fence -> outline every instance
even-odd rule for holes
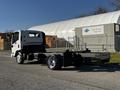
[[[68,37],[67,39],[61,38],[57,38],[57,39],[53,48],[58,48],[73,49],[77,51],[80,50],[86,50],[84,49],[88,48],[93,51],[99,51],[97,52],[102,51],[114,51],[114,49],[119,50],[120,50],[120,35],[111,36],[107,36],[107,35],[105,36],[92,36],[86,37],[88,36],[84,37],[76,37],[78,36],[72,37]]]

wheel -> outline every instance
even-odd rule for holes
[[[77,54],[79,55],[75,55],[74,58],[74,64],[75,68],[79,68],[83,63],[83,57],[82,59],[81,55]]]
[[[23,56],[22,56],[21,52],[18,52],[17,56],[16,57],[16,62],[19,64],[23,64],[24,62]]]
[[[62,66],[62,64],[60,60],[60,56],[54,55],[50,56],[49,56],[47,61],[48,67],[49,69],[54,70],[60,70]]]

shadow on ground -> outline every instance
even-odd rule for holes
[[[116,63],[112,63],[110,64],[96,65],[83,65],[77,68],[64,68],[61,70],[66,71],[73,71],[86,72],[111,72],[120,71],[120,64]]]
[[[111,63],[107,64],[103,64],[99,65],[93,64],[85,65],[81,65],[81,66],[76,68],[74,67],[64,67],[60,70],[58,71],[73,71],[86,72],[111,72],[120,71],[120,64],[116,63]],[[33,62],[28,62],[24,64],[27,65],[37,65],[35,64],[39,65],[38,64],[45,66],[48,66],[44,63],[41,64],[37,61],[31,61]]]
[[[29,61],[23,64],[26,65],[37,65],[35,64],[41,65],[45,65],[46,67],[46,63],[44,62],[41,63],[37,61]]]
[[[23,64],[26,65],[32,65],[33,63],[33,65],[37,64],[41,64],[37,61],[30,61]]]

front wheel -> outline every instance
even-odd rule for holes
[[[21,52],[18,52],[17,56],[16,57],[16,62],[19,64],[23,64],[24,63],[23,54],[22,56]]]
[[[49,69],[54,70],[60,70],[62,66],[62,64],[60,60],[60,57],[56,55],[51,55],[53,56],[49,56],[47,61],[48,67]]]

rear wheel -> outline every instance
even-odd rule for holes
[[[83,63],[83,57],[82,59],[81,55],[76,55],[74,58],[74,64],[75,68],[79,68]]]
[[[49,69],[54,70],[60,70],[62,66],[62,64],[60,60],[60,56],[56,55],[51,55],[53,56],[49,56],[47,61],[48,67]]]
[[[19,64],[23,64],[24,63],[23,54],[22,56],[21,52],[18,52],[17,56],[16,57],[16,62]]]

